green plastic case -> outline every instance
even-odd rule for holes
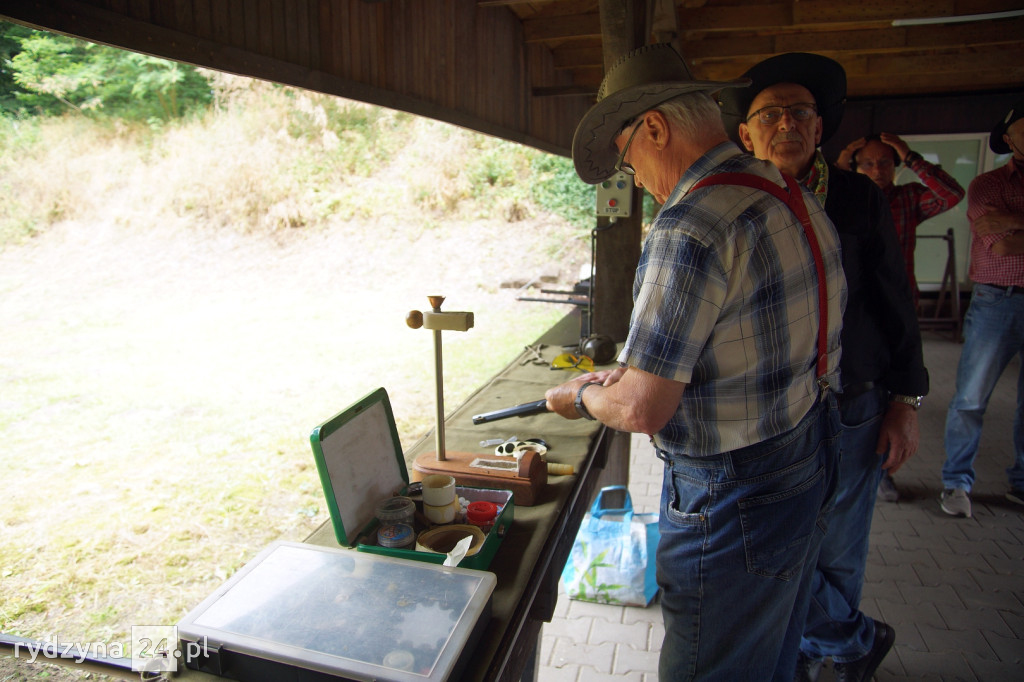
[[[336,538],[340,545],[366,552],[438,564],[443,563],[446,554],[377,546],[375,539],[378,522],[374,515],[376,502],[396,494],[404,494],[408,491],[409,477],[389,398],[384,388],[378,388],[313,430],[310,440]],[[484,544],[477,553],[462,560],[460,567],[483,570],[489,566],[514,518],[514,500],[511,491],[457,486],[457,493],[471,501],[486,500],[504,505],[494,525],[486,535]]]

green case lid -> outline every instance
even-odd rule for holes
[[[376,503],[404,490],[408,482],[408,473],[389,398],[384,388],[378,388],[313,430],[310,439],[319,475],[338,542],[343,546],[354,547],[360,540],[360,533],[373,519]]]

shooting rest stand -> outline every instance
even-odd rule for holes
[[[516,505],[532,506],[547,482],[547,467],[536,452],[528,451],[518,460],[465,452],[447,451],[445,447],[442,346],[441,330],[466,331],[474,326],[473,312],[441,312],[444,296],[427,296],[433,310],[425,312],[410,311],[406,318],[407,325],[414,329],[422,327],[433,330],[436,397],[435,451],[424,453],[417,457],[410,472],[411,481],[420,481],[429,474],[445,474],[454,477],[457,485],[512,490]]]

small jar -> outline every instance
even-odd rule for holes
[[[379,502],[375,510],[375,515],[382,526],[399,523],[414,526],[415,504],[411,498],[400,496],[394,496],[383,500]]]
[[[412,525],[398,523],[392,524],[382,525],[378,531],[378,545],[382,547],[395,548],[409,548],[413,547],[415,540],[415,535]]]
[[[484,501],[476,501],[469,504],[466,511],[466,518],[468,523],[475,525],[487,532],[495,522],[498,512],[498,508],[495,503]]]
[[[422,483],[422,497],[424,504],[428,504],[436,507],[443,507],[452,503],[452,501],[457,499],[456,490],[456,482],[453,476],[441,474],[432,474],[423,478]]]
[[[447,524],[454,521],[460,508],[457,500],[452,500],[452,502],[444,506],[436,506],[424,503],[423,508],[424,514],[429,521],[436,524]]]

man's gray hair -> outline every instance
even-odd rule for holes
[[[662,112],[670,122],[678,127],[683,134],[693,139],[699,139],[712,132],[721,131],[724,135],[724,125],[722,121],[719,105],[708,93],[702,91],[681,95],[659,105],[654,109]]]

